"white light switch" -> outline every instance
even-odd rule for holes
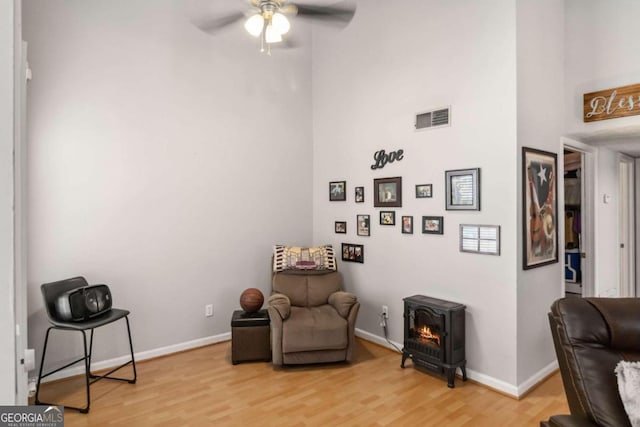
[[[31,371],[31,370],[35,369],[35,350],[33,349],[25,349],[24,358],[24,366],[27,371]]]

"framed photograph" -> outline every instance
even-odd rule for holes
[[[557,182],[556,178],[557,164],[557,154],[523,147],[522,167],[523,175],[522,179],[523,209],[523,266],[524,270],[558,262],[557,209]]]
[[[402,216],[402,234],[413,234],[413,216]]]
[[[415,186],[415,197],[418,198],[431,198],[432,196],[432,184],[419,184]]]
[[[362,203],[365,201],[364,198],[364,187],[355,187],[355,202],[358,203]]]
[[[347,230],[347,225],[346,221],[335,221],[335,233],[344,234],[346,234]]]
[[[329,201],[346,201],[346,181],[338,181],[334,182],[329,182]]]
[[[370,216],[368,215],[357,215],[357,235],[360,236],[370,236]]]
[[[395,211],[381,211],[380,214],[380,225],[395,225]]]
[[[443,216],[422,216],[422,234],[443,234]]]
[[[445,171],[445,177],[446,210],[480,210],[480,168],[468,169]]]
[[[342,260],[344,261],[351,262],[364,263],[364,246],[356,244],[342,243]]]
[[[494,255],[500,256],[500,226],[494,225],[482,225],[460,224],[460,251],[472,253]]]
[[[386,178],[374,179],[374,207],[402,207],[402,177],[394,177],[392,178]]]

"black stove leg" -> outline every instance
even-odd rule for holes
[[[466,365],[462,365],[461,368],[462,373],[462,377],[463,381],[467,381]]]
[[[448,387],[450,388],[454,388],[455,386],[454,379],[455,381],[455,368],[447,368],[446,370],[448,382]]]
[[[408,353],[404,351],[402,353],[402,357],[401,368],[405,369],[405,362],[408,357],[409,357],[409,353]]]

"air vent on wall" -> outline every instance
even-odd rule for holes
[[[445,126],[450,126],[450,107],[445,107],[434,110],[416,114],[415,127],[416,130]]]

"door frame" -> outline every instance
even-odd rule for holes
[[[26,205],[27,197],[26,193],[27,175],[27,125],[26,121],[27,113],[27,84],[29,68],[27,62],[27,43],[21,40],[20,49],[16,53],[16,58],[19,58],[19,69],[17,73],[14,91],[15,103],[14,127],[15,131],[14,152],[14,278],[15,282],[14,299],[15,330],[16,372],[16,405],[28,405],[28,366],[25,360],[28,341],[27,275],[27,212]]]
[[[561,137],[561,154],[566,149],[582,153],[582,168],[581,175],[582,179],[581,228],[581,261],[582,283],[582,297],[589,297],[596,296],[595,279],[597,272],[597,261],[598,257],[597,246],[597,210],[595,204],[597,189],[597,160],[598,152],[597,148],[566,137]],[[559,221],[559,244],[560,254],[564,264],[565,254],[564,229],[564,221]],[[558,194],[559,218],[565,218],[564,201],[564,185],[558,185]],[[564,177],[564,162],[558,162],[559,176]],[[564,267],[561,271],[562,295],[565,291]]]
[[[633,158],[622,153],[618,153],[619,182],[618,197],[618,242],[620,249],[618,263],[619,266],[617,275],[619,284],[618,295],[622,297],[631,297],[636,296],[635,247],[635,163]],[[623,268],[628,278],[626,287],[622,283]],[[626,257],[627,261],[626,266],[622,266],[623,256],[622,251],[626,252]],[[623,176],[623,164],[626,169],[626,176]],[[626,194],[622,193],[626,187]],[[626,214],[626,222],[623,215]]]

